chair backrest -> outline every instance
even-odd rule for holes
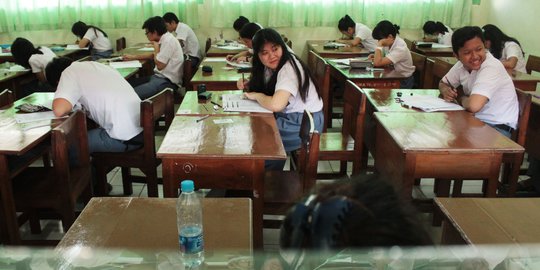
[[[192,60],[190,59],[185,59],[184,63],[183,64],[183,69],[182,86],[186,87],[184,88],[187,89],[191,89],[190,82],[194,74],[192,66]]]
[[[414,74],[413,74],[415,82],[414,87],[415,88],[419,88],[419,89],[423,88],[425,72],[426,60],[426,56],[411,51],[411,55],[413,63],[413,64],[416,68]]]
[[[122,37],[116,40],[116,51],[118,52],[126,48],[126,38],[124,37]]]
[[[428,85],[424,84],[425,89],[426,88],[438,88],[439,83],[441,80],[448,72],[452,67],[452,65],[445,61],[444,61],[436,59],[429,64],[432,64],[431,71],[431,85]],[[431,59],[427,58],[426,63],[427,65]],[[426,65],[426,74],[428,74],[427,72],[428,66]]]
[[[529,55],[526,65],[526,69],[528,74],[531,74],[532,72],[533,71],[540,72],[540,57],[538,56],[533,55]]]
[[[425,89],[429,89],[438,88],[438,81],[436,82],[437,84],[436,88],[434,85],[433,76],[433,70],[434,60],[431,58],[427,57],[425,61],[425,65],[424,78],[423,86]]]
[[[0,108],[12,104],[14,100],[13,94],[10,90],[6,89],[1,92],[0,93]]]
[[[76,171],[86,170],[90,171],[90,156],[88,146],[88,142],[86,120],[86,116],[82,111],[78,110],[51,131],[51,144],[53,155],[52,159],[56,176],[62,185],[69,186],[70,175],[77,175]],[[68,153],[75,155],[71,158],[77,161],[70,164],[70,158]],[[65,191],[69,192],[69,189],[64,189]]]
[[[174,104],[173,91],[171,88],[167,88],[153,96],[141,101],[141,107],[140,124],[143,129],[144,145],[144,151],[145,159],[151,160],[155,160],[155,122],[164,115],[165,117],[165,125],[167,130],[170,125],[174,116]]]
[[[311,71],[315,80],[315,84],[319,87],[320,92],[323,103],[323,111],[325,118],[329,118],[329,113],[328,111],[330,107],[329,103],[330,101],[330,67],[322,57],[312,51],[310,51],[311,56],[313,60],[313,69]],[[326,119],[323,127],[323,132],[325,132],[327,128],[327,123],[332,119]]]
[[[354,82],[347,80],[345,84],[344,94],[343,117],[342,134],[345,136],[351,136],[354,140],[354,144],[355,152],[362,147],[364,131],[363,130],[365,117],[366,103],[367,99],[366,96],[361,89]]]
[[[211,47],[211,38],[207,38],[205,46],[205,54],[208,52]]]
[[[525,146],[526,135],[528,126],[532,99],[531,94],[525,91],[519,90],[521,89],[516,89],[517,98],[518,98],[519,107],[518,128],[514,131],[512,135],[512,139],[521,146]]]
[[[302,179],[303,187],[303,191],[306,192],[312,188],[315,184],[317,176],[317,170],[319,150],[320,136],[319,132],[314,127],[314,122],[312,114],[306,110],[303,115],[300,129],[301,147],[298,153],[298,172]]]

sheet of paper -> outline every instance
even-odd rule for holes
[[[432,48],[450,48],[453,46],[449,45],[441,44],[437,43],[433,43]]]
[[[89,47],[81,48],[80,49],[79,45],[75,44],[68,44],[65,49],[68,50],[89,50]]]
[[[234,123],[234,121],[232,119],[228,118],[224,119],[215,119],[212,121],[216,124],[225,124]]]
[[[153,52],[154,50],[154,48],[152,47],[142,47],[144,48],[139,48],[138,51],[144,51]]]
[[[138,60],[135,60],[131,61],[114,62],[110,62],[110,66],[116,69],[125,68],[141,68],[142,66],[142,65]]]
[[[203,60],[203,62],[227,62],[227,61],[225,57],[208,57]]]
[[[337,42],[329,42],[324,45],[331,46],[343,47],[347,46],[346,44]]]
[[[349,58],[345,58],[343,59],[330,59],[326,61],[328,61],[339,64],[344,65],[345,65],[349,66],[350,64],[350,60]]]
[[[53,112],[54,111],[47,111],[45,112],[27,113],[23,113],[15,114],[15,119],[17,123],[26,123],[38,121],[49,120],[67,117],[68,116],[60,117],[56,117]]]
[[[223,106],[223,111],[244,112],[254,112],[269,113],[273,113],[269,110],[264,108],[257,102],[252,100],[244,99],[242,94],[222,94]]]
[[[247,47],[243,45],[223,45],[225,46],[212,45],[213,47],[226,50],[240,50],[247,49]]]
[[[251,68],[252,66],[250,62],[241,62],[239,63],[234,61],[230,61],[226,60],[227,64],[228,64],[235,67],[242,68]]]
[[[442,111],[451,111],[464,110],[464,108],[459,105],[454,103],[448,102],[440,98],[434,96],[424,95],[415,95],[411,96],[400,97],[404,105],[420,109],[427,112]]]

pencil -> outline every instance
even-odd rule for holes
[[[222,105],[218,104],[217,102],[211,101],[211,103],[221,108],[223,108]]]
[[[202,121],[210,116],[211,115],[207,115],[203,116],[195,121],[197,122],[197,123]]]

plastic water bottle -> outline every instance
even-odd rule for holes
[[[202,205],[197,195],[194,191],[194,184],[192,180],[185,180],[181,182],[181,193],[177,200],[176,210],[177,212],[177,225],[179,236],[180,251],[186,269],[197,268],[204,260],[204,244],[203,237],[202,214]]]

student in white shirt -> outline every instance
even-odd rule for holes
[[[414,81],[413,74],[415,70],[415,66],[413,64],[411,54],[404,40],[398,35],[400,27],[386,20],[383,20],[377,24],[372,33],[374,39],[378,40],[374,55],[368,56],[373,59],[373,63],[375,67],[384,67],[389,65],[393,65],[395,71],[399,73],[405,78],[400,81],[400,88],[409,89],[413,87]],[[385,47],[390,49],[386,50],[385,51]]]
[[[273,111],[285,150],[289,152],[300,148],[301,142],[299,135],[300,126],[304,110],[309,110],[313,115],[316,130],[322,131],[324,120],[322,109],[323,105],[319,91],[309,71],[299,58],[288,50],[280,34],[273,29],[266,28],[258,31],[253,38],[253,66],[249,82],[239,81],[238,85],[240,89],[247,88],[248,92],[244,94],[248,99],[255,100],[266,109]],[[283,170],[284,161],[267,162],[267,169]]]
[[[249,49],[245,51],[240,52],[234,55],[227,55],[226,59],[230,61],[234,61],[239,63],[242,62],[250,62],[252,58],[253,52],[252,39],[255,34],[261,29],[260,25],[256,23],[246,23],[243,27],[239,32],[239,36],[242,43],[246,45]]]
[[[85,48],[91,45],[92,60],[97,60],[103,58],[109,58],[113,52],[112,46],[110,41],[106,33],[102,30],[96,26],[88,25],[81,21],[77,21],[79,22],[74,23],[71,29],[73,34],[77,36],[80,39],[77,41],[80,48]]]
[[[510,37],[504,33],[496,26],[491,24],[488,24],[482,27],[484,35],[486,49],[487,47],[493,56],[501,61],[506,69],[515,70],[520,72],[527,73],[526,68],[526,63],[524,57],[524,53],[519,42],[514,38]]]
[[[140,98],[145,99],[154,95],[166,88],[177,89],[177,84],[182,83],[183,66],[184,58],[183,51],[179,42],[171,33],[167,32],[164,20],[159,15],[146,20],[142,27],[145,31],[146,36],[152,43],[154,50],[152,54],[138,55],[124,55],[123,60],[136,60],[153,59],[155,64],[154,75],[139,80],[135,80],[131,82]],[[144,83],[140,84],[142,80]]]
[[[178,18],[173,12],[169,12],[164,14],[163,18],[168,31],[176,33],[176,37],[180,42],[185,56],[188,56],[191,61],[191,64],[193,68],[197,67],[200,62],[201,58],[200,46],[199,41],[195,33],[190,26],[184,23],[179,22]]]
[[[456,101],[468,111],[474,113],[477,118],[496,129],[504,135],[510,137],[511,131],[517,127],[517,123],[519,111],[519,106],[513,82],[501,62],[485,50],[482,30],[478,27],[467,26],[457,30],[453,34],[452,43],[454,55],[459,61],[450,70],[439,83],[439,89],[444,99],[448,101]]]
[[[374,51],[377,44],[376,40],[373,39],[372,35],[372,31],[367,26],[360,23],[355,23],[349,15],[345,15],[344,17],[340,19],[338,24],[338,28],[342,34],[350,38],[352,40],[337,40],[338,42],[348,44],[352,46],[356,46],[361,45],[370,51]]]
[[[451,40],[451,36],[452,38],[453,31],[449,26],[445,25],[441,22],[428,21],[424,24],[423,28],[424,34],[427,35],[431,36],[435,36],[437,38],[434,38],[424,37],[424,41],[434,41],[440,44],[447,45],[449,46],[452,45]]]
[[[243,16],[239,16],[233,23],[233,27],[236,32],[240,32],[240,31],[243,27],[245,25],[249,23],[250,23],[249,19]]]

